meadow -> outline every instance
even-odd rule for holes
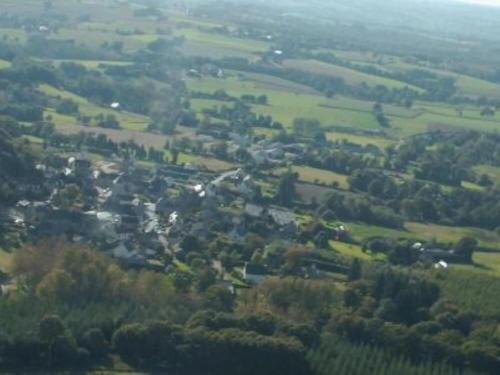
[[[338,65],[330,64],[315,60],[307,60],[297,59],[295,60],[285,60],[283,65],[288,68],[298,69],[312,73],[342,78],[348,83],[358,85],[364,83],[370,86],[384,85],[390,89],[395,88],[400,89],[406,87],[410,88],[419,92],[422,92],[423,90],[415,86],[410,85],[406,83],[387,78],[365,73],[352,69],[344,67]]]
[[[374,103],[340,96],[329,99],[294,83],[265,75],[258,75],[235,72],[233,76],[223,79],[208,77],[187,80],[189,90],[211,93],[219,89],[225,90],[228,94],[238,97],[244,94],[257,95],[267,94],[269,100],[267,105],[256,105],[252,106],[254,112],[259,114],[270,115],[288,128],[292,125],[295,118],[303,117],[317,119],[325,126],[336,126],[358,130],[369,129],[381,129],[372,113]],[[453,105],[418,102],[410,109],[392,105],[384,105],[384,111],[390,122],[390,130],[385,130],[391,134],[392,141],[385,141],[381,139],[370,141],[365,138],[349,137],[359,144],[366,144],[371,143],[383,148],[401,138],[425,132],[434,127],[469,129],[491,132],[498,130],[500,126],[500,113],[486,119],[480,115],[481,108],[471,106],[465,107],[461,116]],[[221,102],[195,99],[192,103],[195,110],[199,112],[204,108],[217,107],[225,103]],[[337,139],[336,135],[332,134],[331,139]]]
[[[488,175],[493,182],[498,186],[500,186],[500,167],[491,166],[487,165],[478,165],[480,166],[476,166],[473,168],[476,173],[480,174],[484,174]]]
[[[275,79],[271,77],[270,83],[263,87],[261,74],[259,82],[249,78],[232,77],[224,79],[213,78],[191,79],[187,82],[189,90],[211,93],[219,89],[224,89],[229,95],[240,97],[245,94],[256,95],[266,95],[268,99],[268,105],[256,105],[252,106],[255,113],[272,116],[275,121],[279,121],[288,128],[292,126],[294,119],[302,117],[316,119],[325,125],[334,125],[357,128],[377,128],[378,125],[373,115],[369,112],[361,112],[356,109],[346,109],[325,107],[325,97],[314,94],[306,94],[299,91],[292,92],[283,85],[277,86]],[[208,104],[210,109],[213,105],[218,105],[222,103],[201,101],[195,99],[193,103],[193,108],[199,110],[203,109],[203,104]]]
[[[299,181],[323,185],[328,185],[330,186],[334,184],[338,186],[338,188],[347,190],[350,187],[347,180],[348,176],[343,175],[329,171],[324,170],[305,166],[293,166],[291,170],[299,175]],[[276,173],[281,174],[285,170],[281,170]]]
[[[5,69],[10,67],[11,65],[12,64],[8,61],[0,59],[0,69]]]
[[[150,121],[149,117],[125,111],[119,111],[99,106],[96,104],[91,102],[87,99],[66,90],[59,89],[46,84],[39,85],[39,90],[52,97],[72,100],[79,105],[79,110],[82,115],[94,117],[100,114],[107,115],[114,115],[120,123],[123,129],[134,131],[145,131]],[[52,120],[57,126],[61,126],[73,124],[78,124],[78,120],[74,117],[61,115],[52,110],[48,109],[49,114],[52,116]]]

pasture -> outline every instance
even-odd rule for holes
[[[114,115],[120,123],[123,129],[134,131],[141,131],[145,130],[150,122],[149,118],[145,116],[125,111],[119,111],[99,106],[80,96],[65,90],[59,89],[46,84],[39,85],[39,90],[52,97],[72,100],[79,105],[79,110],[82,115],[87,116],[94,117],[100,114],[107,115]],[[78,123],[77,119],[70,116],[60,115],[54,111],[50,111],[53,121],[57,125],[77,124]],[[95,125],[95,121],[91,124]]]
[[[11,67],[11,63],[8,61],[0,59],[0,69],[6,69],[10,67]]]
[[[293,166],[291,170],[299,175],[299,181],[304,182],[330,186],[335,185],[342,189],[346,190],[350,187],[347,180],[348,176],[343,175],[325,170],[304,166]]]
[[[500,167],[491,166],[487,165],[478,165],[480,166],[476,166],[473,168],[476,173],[480,174],[484,174],[488,175],[493,182],[498,186],[500,186]]]
[[[286,60],[282,63],[285,67],[290,68],[297,69],[312,73],[342,78],[348,83],[358,85],[364,83],[371,86],[383,85],[390,89],[395,88],[400,89],[406,87],[413,89],[419,92],[423,92],[423,90],[415,86],[410,85],[404,82],[365,73],[338,65],[330,64],[315,60],[309,60],[297,59],[295,60]]]
[[[342,255],[348,258],[357,258],[361,260],[371,261],[378,260],[385,260],[385,254],[379,254],[373,253],[369,251],[363,251],[360,245],[358,245],[345,243],[337,241],[330,241],[330,246],[336,251]]]
[[[342,108],[331,108],[325,106],[325,98],[319,95],[300,93],[304,90],[292,92],[284,87],[283,80],[277,81],[274,77],[269,77],[269,82],[264,88],[261,74],[258,82],[245,76],[241,77],[231,77],[224,79],[211,78],[191,79],[187,81],[188,88],[193,91],[200,91],[211,93],[219,89],[224,89],[229,95],[240,97],[245,94],[256,95],[268,95],[268,105],[253,105],[253,111],[259,114],[272,116],[275,121],[279,121],[287,127],[291,127],[294,120],[299,117],[317,119],[324,125],[334,125],[357,128],[377,128],[378,124],[371,112],[361,112],[356,109]],[[195,100],[193,108],[198,110],[202,109],[202,102]],[[204,102],[211,107],[220,103]]]
[[[434,224],[428,224],[412,222],[407,222],[404,229],[394,229],[375,226],[357,223],[348,223],[344,223],[355,240],[361,242],[370,237],[383,236],[391,238],[405,238],[428,241],[437,240],[444,243],[456,243],[463,237],[469,236],[474,237],[478,240],[479,246],[496,250],[500,250],[500,236],[494,232],[482,229],[465,227],[453,227]]]

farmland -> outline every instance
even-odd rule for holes
[[[370,86],[384,85],[389,88],[401,88],[408,87],[417,90],[421,90],[418,88],[407,84],[403,82],[399,82],[394,80],[381,77],[364,73],[351,69],[336,65],[324,63],[319,61],[311,60],[287,60],[283,63],[285,67],[302,70],[318,74],[327,75],[335,77],[341,77],[348,82],[358,85],[364,83]]]
[[[70,99],[79,105],[80,113],[85,116],[95,117],[100,114],[107,115],[111,115],[115,116],[125,130],[140,131],[145,130],[150,120],[147,117],[132,113],[122,111],[118,111],[107,108],[101,107],[80,96],[67,91],[56,88],[46,84],[40,86],[39,89],[46,94],[53,97],[59,97],[65,99]],[[66,116],[50,111],[52,117],[57,125],[61,125],[78,124],[77,119],[70,116]]]

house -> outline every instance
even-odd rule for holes
[[[77,177],[82,178],[86,178],[90,176],[91,174],[91,162],[88,160],[82,157],[77,158],[73,157],[71,157],[68,161],[68,166],[75,175]]]
[[[256,193],[256,187],[251,176],[247,174],[243,179],[238,188],[241,195],[246,198],[251,199],[253,199]]]
[[[247,203],[245,206],[245,214],[251,217],[256,218],[260,218],[264,212],[264,208],[255,204]]]
[[[258,264],[246,262],[243,271],[243,277],[246,282],[250,284],[257,285],[263,282],[267,276],[267,271],[266,267]]]
[[[276,224],[279,226],[286,226],[290,224],[295,224],[296,226],[296,217],[295,213],[292,212],[287,210],[275,209],[273,208],[268,210],[268,213],[270,217],[274,222]]]

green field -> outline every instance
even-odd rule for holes
[[[0,249],[0,270],[7,271],[9,271],[11,267],[13,258],[13,253],[7,251],[1,248]]]
[[[11,67],[11,63],[8,61],[0,59],[0,69],[5,69]]]
[[[423,90],[415,86],[410,85],[406,83],[378,76],[365,73],[352,69],[315,60],[298,60],[286,60],[283,64],[285,67],[302,70],[308,72],[342,78],[348,83],[358,85],[364,83],[371,86],[383,85],[390,89],[395,88],[402,88],[407,87],[423,93]]]
[[[174,32],[176,36],[182,36],[188,41],[194,43],[213,47],[214,48],[222,48],[231,51],[253,53],[263,53],[269,49],[269,43],[248,39],[243,39],[217,34],[204,32],[197,29],[179,29]]]
[[[119,61],[97,60],[72,60],[65,59],[61,60],[51,60],[54,64],[58,65],[65,62],[70,62],[79,64],[84,66],[88,69],[97,69],[102,65],[124,66],[133,64],[131,63],[133,62],[123,61]]]
[[[371,261],[376,260],[384,260],[386,255],[382,254],[377,254],[369,252],[364,252],[360,245],[349,244],[337,241],[330,241],[330,246],[344,256],[348,258],[358,258],[358,259]]]
[[[482,229],[465,227],[454,227],[431,224],[409,222],[405,224],[405,230],[400,230],[362,224],[356,223],[345,223],[349,231],[355,239],[360,242],[368,238],[378,236],[383,236],[393,238],[409,238],[417,240],[424,240],[428,241],[436,239],[438,242],[449,243],[457,243],[462,237],[469,236],[475,237],[478,241],[480,246],[500,250],[500,237],[492,231]]]
[[[0,37],[1,39],[5,39],[9,41],[20,42],[24,42],[26,41],[27,35],[25,31],[21,29],[7,28],[0,28]]]
[[[488,175],[493,182],[498,186],[500,186],[500,167],[491,166],[487,165],[479,165],[481,166],[476,166],[472,169],[478,174],[484,174]]]
[[[413,70],[417,69],[421,70],[425,70],[443,77],[451,77],[456,79],[456,83],[459,93],[464,95],[479,96],[489,96],[497,98],[500,97],[500,85],[478,78],[462,74],[452,72],[438,68],[406,63],[400,61],[395,63],[382,64],[381,67],[393,72]]]
[[[299,181],[304,182],[322,184],[330,185],[334,184],[338,184],[338,187],[342,189],[348,189],[349,185],[347,180],[348,176],[343,175],[325,170],[310,167],[302,166],[293,166],[292,169],[293,172],[298,173],[299,177]]]
[[[257,114],[271,115],[273,119],[289,127],[293,124],[294,119],[301,117],[316,119],[325,125],[334,125],[358,128],[377,128],[378,124],[371,112],[363,112],[356,109],[330,108],[325,106],[325,98],[319,95],[291,92],[276,84],[275,78],[269,77],[270,83],[263,89],[262,82],[249,79],[232,77],[224,79],[211,78],[191,79],[187,81],[189,90],[211,93],[219,89],[223,89],[229,94],[236,97],[240,97],[245,94],[256,95],[268,95],[268,105],[256,105],[252,107]],[[222,103],[193,100],[193,108],[200,110],[205,103],[209,108]]]
[[[148,117],[130,112],[122,111],[117,111],[110,108],[101,107],[93,103],[82,97],[68,91],[56,88],[49,85],[43,84],[39,86],[39,90],[50,96],[58,98],[68,99],[72,100],[79,105],[79,110],[82,115],[94,117],[102,113],[104,115],[114,115],[120,123],[123,129],[127,130],[142,131],[146,129],[150,121]],[[52,121],[57,125],[65,125],[76,124],[78,123],[77,119],[70,116],[61,115],[52,110],[48,110],[53,119]]]
[[[326,126],[330,125],[356,129],[374,129],[379,127],[372,113],[373,102],[357,100],[340,96],[329,100],[318,94],[307,93],[305,87],[267,75],[241,74],[237,76],[231,76],[225,79],[220,79],[209,77],[187,80],[188,88],[194,91],[200,91],[211,93],[219,89],[223,89],[231,95],[238,97],[244,94],[259,95],[265,94],[269,97],[268,105],[264,106],[255,105],[252,110],[259,114],[271,115],[273,119],[282,123],[287,127],[291,126],[295,118],[303,117],[316,119]],[[431,127],[464,128],[490,132],[500,129],[500,113],[491,118],[482,118],[478,107],[465,107],[463,118],[459,115],[455,107],[451,105],[419,102],[411,109],[390,105],[383,106],[391,125],[390,132],[394,139],[425,132]],[[198,112],[205,108],[211,108],[225,103],[221,102],[195,99],[192,106]],[[375,139],[369,143],[369,139],[358,138],[355,143],[364,144],[373,143],[383,148],[392,142],[386,142],[380,138],[376,144]],[[335,133],[330,139],[336,139]]]
[[[395,143],[397,141],[375,136],[365,135],[361,135],[345,133],[335,132],[328,132],[326,134],[328,141],[346,141],[363,146],[370,145],[374,145],[378,147],[383,150],[389,146]]]

